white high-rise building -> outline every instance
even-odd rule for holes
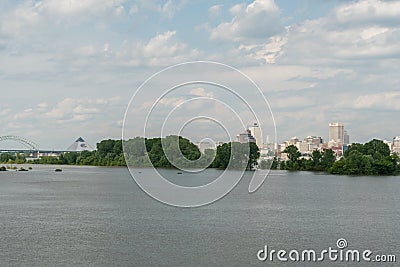
[[[257,146],[261,149],[263,145],[263,141],[260,127],[259,127],[258,123],[254,123],[249,129],[252,135],[256,141]]]
[[[394,138],[393,141],[392,152],[395,153],[399,154],[400,156],[400,136],[398,136]]]
[[[343,146],[344,144],[344,125],[341,123],[330,123],[329,126],[329,142],[337,146]]]

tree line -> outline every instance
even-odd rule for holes
[[[63,153],[58,157],[43,157],[30,162],[36,164],[82,165],[99,166],[126,166],[128,161],[130,167],[151,167],[172,168],[176,166],[190,168],[245,169],[249,170],[255,168],[260,155],[259,149],[255,143],[247,143],[229,142],[218,146],[216,150],[206,149],[202,154],[196,145],[189,140],[180,136],[169,136],[165,138],[149,138],[138,137],[125,141],[108,139],[98,143],[95,151],[72,152]],[[314,150],[308,159],[304,158],[295,145],[288,146],[283,152],[288,156],[288,161],[281,161],[276,158],[270,161],[261,161],[259,167],[263,169],[276,169],[294,171],[312,171],[343,175],[396,175],[400,173],[400,157],[396,154],[391,154],[389,147],[383,141],[375,139],[365,144],[353,144],[344,152],[343,156],[337,162],[335,153],[329,149],[322,151]],[[0,164],[22,164],[27,162],[25,154],[4,154],[0,154]]]
[[[152,166],[156,167],[171,168],[175,166],[186,168],[208,168],[231,169],[245,169],[249,170],[255,167],[260,156],[259,149],[255,143],[247,143],[229,142],[218,146],[216,150],[206,149],[202,154],[198,147],[187,139],[180,136],[171,135],[164,138],[160,138],[146,139],[142,137],[138,137],[124,142],[125,153],[126,161],[133,167],[147,167]]]
[[[391,154],[390,148],[383,141],[375,139],[365,144],[354,144],[347,149],[342,157],[339,161],[335,162],[329,172],[333,174],[358,175],[396,175],[400,173],[400,158],[396,153]]]
[[[391,154],[390,149],[387,144],[380,140],[374,139],[365,144],[354,143],[344,153],[342,157],[337,162],[335,153],[331,149],[327,149],[322,152],[315,150],[308,159],[305,159],[294,145],[289,146],[282,152],[287,153],[288,161],[279,161],[275,158],[271,163],[271,169],[277,169],[295,171],[314,171],[340,175],[396,175],[400,173],[400,157],[396,154]],[[267,162],[261,162],[260,167],[267,167]]]
[[[240,168],[252,169],[257,165],[257,161],[260,155],[259,150],[255,143],[245,143],[243,144],[235,142],[228,143],[218,146],[216,150],[210,149],[206,149],[204,153],[201,153],[198,147],[187,139],[180,136],[171,135],[164,138],[149,138],[138,137],[128,140],[114,140],[110,139],[101,141],[96,146],[97,149],[93,151],[71,152],[62,153],[57,157],[45,156],[30,162],[36,164],[77,165],[100,166],[126,166],[128,161],[130,167],[151,167],[172,168],[175,166],[190,168],[218,168],[222,169],[231,168],[235,169]],[[22,164],[27,162],[25,155],[21,154],[14,155],[8,154],[0,154],[0,163],[7,164]]]

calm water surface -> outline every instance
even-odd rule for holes
[[[394,263],[377,264],[328,262],[310,263],[295,263],[261,262],[257,260],[257,251],[267,245],[272,249],[296,250],[312,249],[320,251],[329,247],[336,248],[336,239],[343,238],[347,239],[349,249],[370,250],[377,254],[395,254],[400,262],[400,177],[361,177],[331,176],[306,173],[272,172],[265,184],[254,194],[249,194],[247,190],[250,180],[250,175],[245,176],[240,183],[228,196],[213,204],[202,208],[186,209],[170,207],[155,201],[140,190],[130,177],[129,172],[123,168],[63,167],[63,173],[54,173],[55,166],[33,166],[34,170],[29,172],[17,172],[11,171],[0,174],[0,266],[287,266],[399,266]],[[216,170],[209,170],[197,176],[195,181],[185,174],[179,176],[175,170],[163,170],[170,180],[183,185],[195,185],[208,182],[220,172]],[[140,170],[142,175],[146,175],[146,170]]]

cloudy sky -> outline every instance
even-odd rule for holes
[[[41,0],[19,1],[3,0],[0,4],[0,111],[1,135],[17,135],[29,138],[47,149],[65,149],[80,135],[93,145],[103,138],[120,138],[124,113],[130,98],[141,83],[154,73],[174,64],[196,60],[209,60],[228,64],[241,70],[257,83],[270,103],[276,120],[279,141],[295,136],[317,135],[327,139],[329,122],[338,121],[344,123],[351,136],[351,141],[365,142],[373,138],[390,139],[400,134],[399,114],[400,110],[400,1],[363,0],[359,1],[327,0],[257,0],[253,1],[147,0]],[[198,87],[193,95],[211,95]]]

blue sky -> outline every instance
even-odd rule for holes
[[[1,90],[0,111],[1,135],[13,134],[30,138],[44,148],[65,149],[80,135],[93,145],[103,138],[120,138],[123,116],[129,100],[139,85],[152,74],[174,64],[194,60],[211,60],[231,65],[246,73],[258,84],[271,105],[277,124],[278,142],[294,136],[303,138],[309,135],[327,136],[329,121],[342,121],[350,133],[352,141],[364,142],[373,138],[390,139],[400,134],[398,121],[400,109],[399,43],[400,39],[400,1],[364,0],[360,1],[310,0],[299,1],[269,0],[242,1],[116,0],[58,0],[22,1],[0,1],[0,84]],[[209,94],[206,90],[195,93]],[[202,137],[193,135],[196,140]]]

